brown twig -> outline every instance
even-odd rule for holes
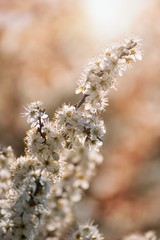
[[[78,110],[83,103],[84,103],[86,98],[88,95],[86,93],[81,100],[75,105],[76,110]]]

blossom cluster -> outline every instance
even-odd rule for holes
[[[3,200],[1,200],[0,215],[0,239],[8,240],[27,239],[31,240],[34,239],[41,224],[43,217],[47,211],[48,194],[52,184],[59,180],[61,178],[63,165],[59,159],[55,159],[53,145],[55,133],[52,137],[52,127],[48,120],[44,110],[42,110],[42,102],[35,102],[30,105],[27,111],[27,121],[31,124],[31,128],[26,136],[28,143],[25,156],[22,156],[16,159],[12,158],[12,162],[5,163],[8,167],[10,175],[10,184]],[[40,149],[43,154],[38,154]],[[28,141],[32,139],[32,144]],[[30,151],[34,148],[34,153]],[[4,150],[1,155],[4,156]],[[49,149],[45,146],[49,145]],[[9,156],[8,159],[4,159],[9,161]],[[34,134],[31,134],[33,130]],[[0,160],[3,160],[2,156]],[[47,148],[49,152],[46,151]]]
[[[117,81],[117,77],[122,75],[126,68],[131,66],[131,63],[142,59],[142,55],[140,49],[139,51],[140,41],[134,38],[132,39],[126,39],[120,45],[116,44],[110,48],[106,48],[103,53],[95,59],[92,59],[85,68],[81,78],[78,83],[78,87],[76,91],[77,94],[81,93],[84,95],[83,102],[84,100],[83,107],[84,109],[92,113],[96,113],[103,110],[107,104],[107,100],[106,96],[111,88],[116,88]]]
[[[90,150],[94,150],[99,151],[99,149],[102,145],[102,139],[104,135],[106,132],[104,124],[104,122],[100,117],[100,116],[90,114],[80,110],[78,111],[75,106],[69,106],[65,104],[63,107],[56,112],[55,117],[57,126],[63,134],[67,148],[70,148],[75,149],[79,146],[84,146]]]
[[[58,182],[52,187],[48,200],[48,207],[50,210],[44,217],[42,226],[36,239],[41,240],[45,239],[48,240],[56,240],[60,239],[65,231],[67,226],[71,226],[74,220],[74,208],[76,203],[80,201],[83,195],[85,190],[89,188],[89,185],[91,180],[95,174],[95,170],[100,163],[101,165],[103,158],[99,153],[89,151],[84,148],[80,148],[75,151],[67,152],[65,160],[66,160],[66,168],[62,180]]]
[[[52,120],[50,120],[43,107],[43,103],[39,101],[32,103],[26,107],[26,112],[22,115],[27,118],[30,128],[25,137],[25,155],[16,159],[10,147],[7,152],[0,150],[0,164],[3,168],[0,172],[0,179],[3,183],[0,187],[0,191],[4,193],[4,197],[1,201],[0,214],[0,239],[5,240],[15,240],[20,239],[33,240],[57,240],[61,239],[69,226],[74,223],[74,206],[76,202],[80,201],[85,190],[88,189],[97,167],[102,161],[102,157],[99,153],[99,149],[103,144],[103,137],[106,132],[103,119],[101,118],[100,114],[107,104],[107,95],[111,88],[115,88],[117,81],[117,77],[123,73],[131,63],[141,59],[141,53],[139,50],[139,40],[132,38],[105,50],[98,58],[92,60],[85,69],[82,77],[78,82],[78,86],[76,93],[83,93],[82,99],[75,106],[64,104],[61,108],[56,111]],[[102,235],[98,232],[97,227],[92,224],[81,224],[70,239],[93,240],[103,240]]]
[[[34,102],[29,105],[27,109],[27,112],[23,115],[27,116],[27,122],[31,124],[31,129],[27,132],[27,136],[25,137],[26,149],[26,155],[35,158],[42,164],[46,171],[46,174],[50,174],[48,175],[55,180],[55,176],[60,177],[62,173],[61,174],[62,165],[63,165],[60,159],[60,155],[62,151],[62,137],[58,130],[53,122],[49,121],[48,115],[46,114],[44,109],[42,107],[43,102],[37,101],[39,102]],[[55,172],[58,173],[59,171],[59,174],[55,174]]]
[[[20,193],[13,191],[8,194],[7,199],[1,200],[1,205],[3,206],[1,210],[2,219],[0,225],[0,239],[8,240],[15,239],[28,239],[33,240],[35,236],[37,228],[39,225],[41,220],[41,216],[45,213],[45,204],[47,196],[47,191],[48,187],[46,187],[47,181],[43,178],[41,176],[38,170],[35,170],[34,173],[32,171],[32,177],[28,178],[26,186],[23,185],[23,190],[21,187]]]

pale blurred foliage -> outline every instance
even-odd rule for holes
[[[160,1],[154,1],[153,7],[141,15],[136,21],[133,31],[143,39],[142,43],[144,51],[143,63],[138,63],[120,80],[118,91],[110,94],[110,105],[104,115],[108,132],[104,141],[103,153],[105,160],[86,197],[79,205],[77,211],[79,219],[91,218],[100,224],[101,230],[105,235],[107,239],[118,239],[131,232],[153,229],[160,229],[160,108],[160,14]],[[44,101],[50,113],[65,100],[67,102],[71,101],[70,93],[73,96],[76,81],[81,71],[80,67],[86,62],[86,58],[92,53],[92,48],[95,41],[86,28],[87,20],[77,1],[33,1],[12,1],[12,5],[9,0],[0,5],[0,60],[1,64],[0,77],[0,135],[2,143],[12,144],[18,153],[25,130],[23,121],[18,114],[23,111],[22,106],[31,101],[39,99]]]

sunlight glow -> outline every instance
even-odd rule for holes
[[[136,0],[88,0],[86,1],[84,0],[84,5],[85,7],[91,24],[92,32],[101,37],[109,38],[114,37],[120,34],[126,33],[131,25],[135,19],[144,9],[148,7],[148,4],[151,4],[152,0],[140,0],[142,1]]]

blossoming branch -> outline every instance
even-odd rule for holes
[[[104,50],[102,54],[96,58],[91,60],[85,68],[80,79],[76,90],[76,94],[82,94],[81,100],[73,106],[65,104],[56,111],[51,121],[46,113],[42,101],[34,102],[27,106],[24,115],[31,126],[25,138],[25,155],[16,159],[11,148],[2,149],[0,152],[0,166],[2,166],[2,170],[0,170],[0,179],[2,183],[0,186],[0,192],[4,195],[0,199],[0,239],[5,240],[16,240],[20,239],[33,240],[60,240],[64,235],[68,228],[75,222],[74,215],[74,206],[82,197],[85,190],[89,188],[90,183],[97,167],[102,161],[102,157],[99,150],[103,143],[103,137],[106,132],[103,119],[101,117],[101,112],[105,110],[108,102],[107,96],[111,88],[116,88],[117,83],[117,79],[134,61],[141,60],[142,56],[140,49],[140,42],[135,38],[131,38]],[[100,240],[104,239],[98,231],[97,227],[92,224],[85,225],[80,225],[76,231],[69,239],[79,239],[84,240],[89,239]]]

